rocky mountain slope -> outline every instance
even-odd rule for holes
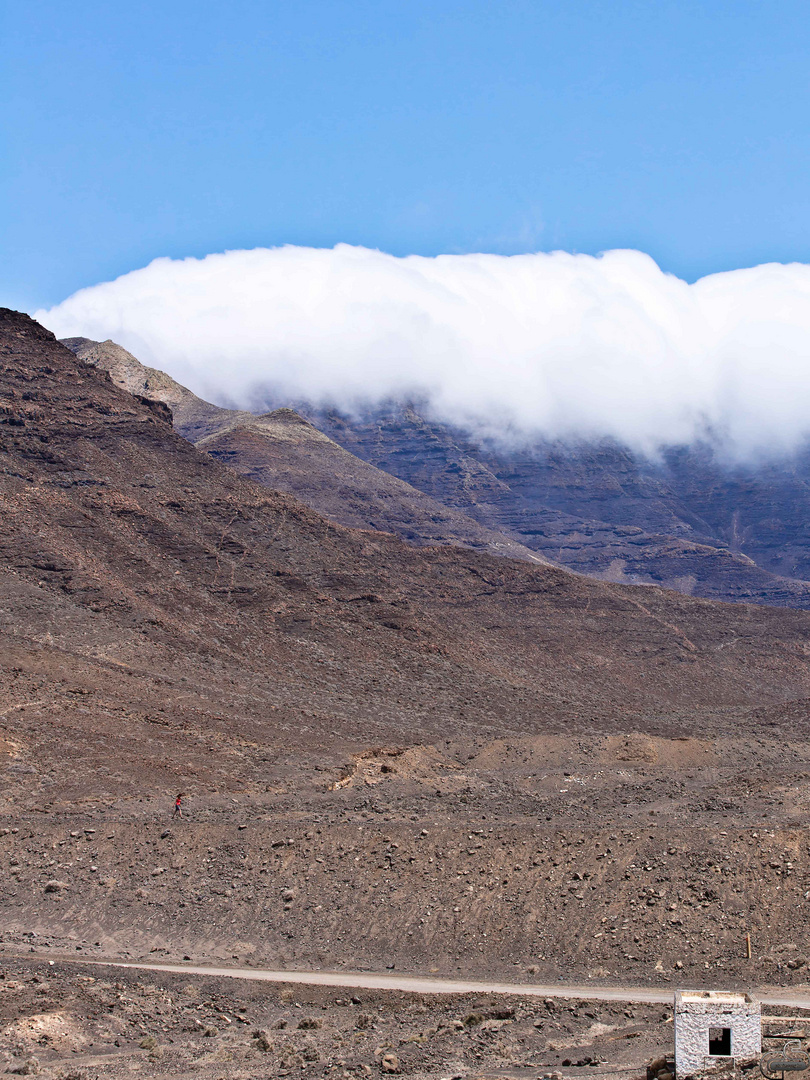
[[[161,372],[145,367],[118,345],[78,338],[65,342],[82,358],[107,369],[120,386],[171,405],[177,431],[215,454],[224,454],[228,465],[269,486],[294,493],[313,508],[344,524],[390,530],[413,543],[458,543],[516,557],[540,558],[607,581],[658,584],[687,594],[734,601],[810,608],[810,561],[805,524],[810,514],[810,452],[780,462],[732,465],[719,461],[708,446],[669,449],[659,461],[647,460],[612,442],[563,444],[548,443],[512,450],[488,444],[431,417],[417,406],[396,404],[346,415],[302,402],[275,402],[280,408],[291,404],[331,441],[315,448],[315,435],[299,450],[291,438],[273,440],[266,417],[219,408],[202,401]],[[392,488],[387,476],[408,482],[408,488]],[[351,452],[355,459],[338,456],[335,444]],[[376,472],[364,471],[359,461],[376,467]]]
[[[489,529],[467,515],[446,506],[408,484],[353,455],[290,409],[279,409],[265,415],[219,408],[199,398],[161,371],[141,365],[137,359],[112,341],[95,342],[75,337],[64,342],[82,360],[109,372],[114,382],[131,393],[170,406],[176,431],[240,474],[276,490],[289,492],[313,509],[339,524],[393,533],[416,545],[454,544],[543,564],[548,561],[500,531]]]
[[[143,679],[202,664],[182,699],[193,712],[209,694],[224,695],[215,669],[233,666],[234,695],[256,696],[240,723],[270,706],[312,709],[322,720],[325,738],[419,733],[434,738],[473,728],[517,732],[558,725],[612,725],[632,715],[648,727],[697,707],[723,713],[810,694],[804,647],[810,618],[802,613],[715,605],[655,590],[610,585],[455,548],[415,549],[388,535],[357,532],[330,524],[291,498],[241,479],[174,433],[160,407],[133,398],[30,322],[8,313],[3,322],[3,526],[7,633],[75,657],[72,684],[83,666],[136,663]]]
[[[611,584],[455,546],[416,548],[389,534],[354,530],[323,519],[294,498],[244,479],[176,434],[162,404],[134,397],[23,315],[0,312],[0,876],[6,949],[49,947],[95,956],[130,955],[312,965],[551,978],[777,982],[803,979],[810,922],[810,856],[806,845],[810,612],[698,600],[656,588]],[[185,792],[185,817],[169,821],[175,793]],[[744,959],[744,933],[752,932],[754,959]]]
[[[804,451],[789,460],[741,465],[723,463],[708,446],[668,449],[659,461],[648,460],[609,440],[593,443],[538,443],[527,448],[508,449],[483,442],[436,419],[414,405],[393,404],[352,417],[299,402],[295,407],[324,432],[360,457],[400,477],[439,500],[508,535],[557,563],[605,580],[654,583],[692,595],[739,601],[803,607],[810,606],[807,521],[810,516],[810,453]]]

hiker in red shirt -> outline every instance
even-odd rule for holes
[[[182,817],[181,801],[184,796],[184,793],[179,793],[176,797],[173,817]]]

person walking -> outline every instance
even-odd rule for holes
[[[176,796],[173,817],[182,817],[182,810],[181,803],[184,793],[181,793]]]

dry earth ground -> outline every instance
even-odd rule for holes
[[[339,1077],[402,1075],[420,1080],[441,1077],[536,1077],[551,1074],[594,1078],[638,1076],[641,1062],[672,1047],[672,1009],[666,1006],[531,999],[480,994],[425,997],[397,992],[349,991],[279,984],[252,984],[228,978],[208,978],[104,968],[88,969],[66,963],[6,958],[0,962],[0,1056],[7,1070],[35,1070],[55,1080],[131,1077],[260,1080],[286,1076]]]

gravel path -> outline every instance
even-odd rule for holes
[[[671,1003],[674,990],[639,987],[609,987],[558,982],[550,985],[456,980],[356,972],[297,971],[290,970],[278,971],[246,968],[156,964],[131,962],[78,961],[71,958],[71,962],[108,966],[273,982],[398,991],[423,994],[464,994],[468,993],[499,994],[591,1000],[651,1003]],[[753,991],[763,1004],[810,1009],[810,988],[800,992],[787,988],[780,991],[767,990]]]

